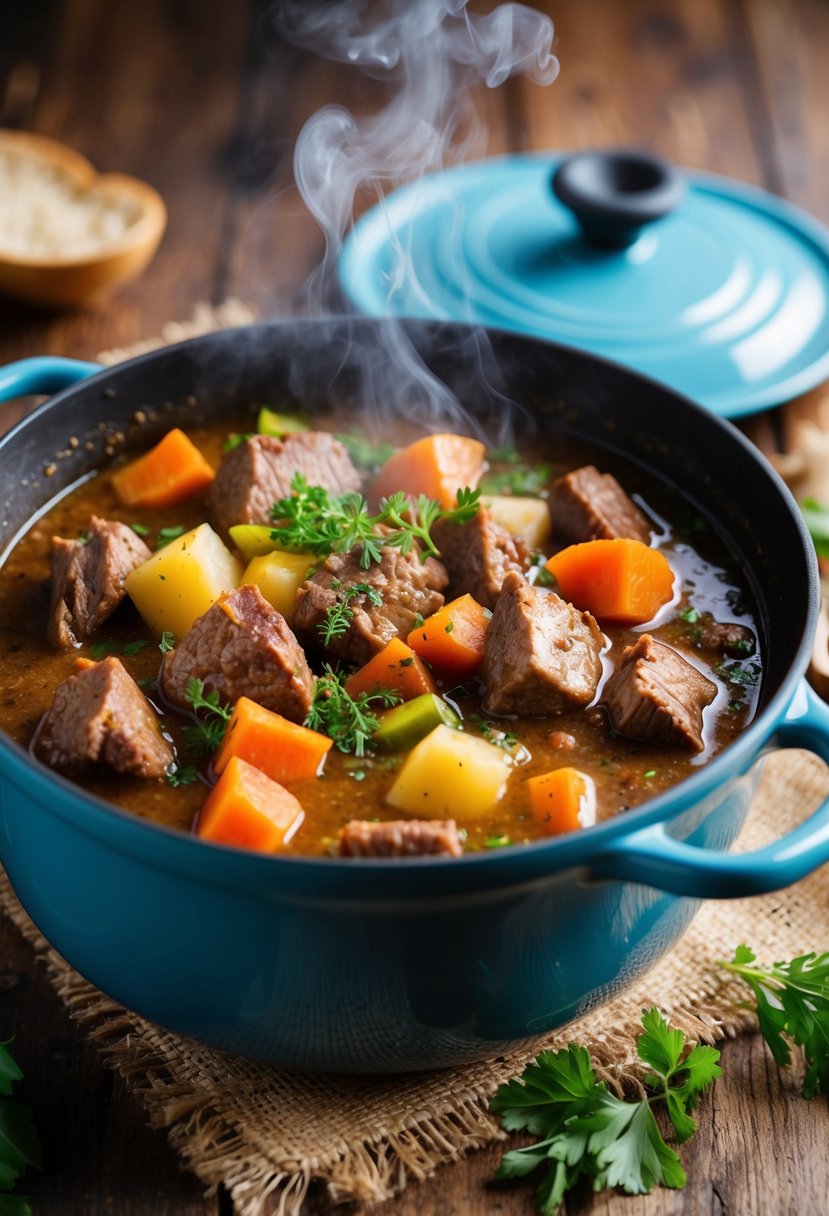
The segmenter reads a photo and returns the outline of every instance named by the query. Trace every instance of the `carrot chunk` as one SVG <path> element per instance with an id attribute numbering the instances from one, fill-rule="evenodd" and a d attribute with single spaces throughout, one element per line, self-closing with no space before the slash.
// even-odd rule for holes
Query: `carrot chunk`
<path id="1" fill-rule="evenodd" d="M 527 783 L 532 813 L 547 835 L 554 835 L 577 830 L 591 825 L 595 822 L 596 810 L 595 786 L 592 778 L 572 767 L 564 767 L 529 779 Z"/>
<path id="2" fill-rule="evenodd" d="M 458 490 L 467 487 L 475 489 L 483 472 L 485 448 L 481 442 L 464 436 L 445 433 L 425 436 L 390 457 L 382 467 L 372 488 L 371 497 L 375 501 L 401 491 L 412 497 L 422 494 L 439 502 L 444 509 L 455 505 Z"/>
<path id="3" fill-rule="evenodd" d="M 178 503 L 203 489 L 213 481 L 215 473 L 201 453 L 180 429 L 176 428 L 166 434 L 160 442 L 144 455 L 115 472 L 112 477 L 112 486 L 124 505 L 142 507 L 167 507 Z"/>
<path id="4" fill-rule="evenodd" d="M 489 619 L 484 608 L 468 593 L 446 605 L 409 633 L 407 640 L 410 647 L 440 675 L 462 680 L 474 673 L 483 661 L 486 633 Z"/>
<path id="5" fill-rule="evenodd" d="M 437 693 L 437 686 L 427 668 L 411 647 L 398 638 L 392 638 L 372 659 L 352 675 L 345 683 L 345 690 L 353 698 L 362 693 L 370 693 L 379 688 L 393 689 L 406 701 L 428 693 Z"/>
<path id="6" fill-rule="evenodd" d="M 570 546 L 550 558 L 545 567 L 555 576 L 561 596 L 581 609 L 586 609 L 599 618 L 632 624 L 642 624 L 652 619 L 661 607 L 673 598 L 674 573 L 664 554 L 635 539 L 600 539 Z"/>
<path id="7" fill-rule="evenodd" d="M 222 773 L 235 756 L 267 775 L 273 782 L 288 783 L 317 776 L 325 756 L 332 746 L 332 740 L 316 731 L 295 723 L 243 696 L 236 703 L 221 745 L 214 758 L 213 766 L 216 773 Z"/>
<path id="8" fill-rule="evenodd" d="M 265 852 L 274 852 L 285 846 L 304 818 L 304 810 L 293 794 L 235 755 L 229 761 L 219 780 L 208 795 L 201 809 L 195 831 L 200 838 L 218 843 Z"/>

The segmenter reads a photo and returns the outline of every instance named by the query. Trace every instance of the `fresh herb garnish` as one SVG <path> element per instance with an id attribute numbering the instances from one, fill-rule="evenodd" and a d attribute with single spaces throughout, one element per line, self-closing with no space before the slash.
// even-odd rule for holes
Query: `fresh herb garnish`
<path id="1" fill-rule="evenodd" d="M 222 742 L 232 711 L 220 703 L 218 691 L 214 689 L 205 694 L 203 681 L 192 676 L 187 683 L 185 691 L 185 699 L 191 706 L 195 714 L 200 712 L 205 716 L 193 726 L 184 728 L 183 735 L 188 752 L 195 757 L 203 757 L 214 751 Z"/>
<path id="2" fill-rule="evenodd" d="M 393 445 L 386 443 L 374 444 L 356 435 L 339 433 L 335 437 L 346 447 L 354 464 L 361 468 L 368 469 L 379 467 L 394 455 L 397 450 Z"/>
<path id="3" fill-rule="evenodd" d="M 748 983 L 754 994 L 760 1030 L 778 1065 L 787 1066 L 791 1061 L 790 1041 L 803 1048 L 806 1066 L 802 1087 L 803 1097 L 808 1098 L 829 1092 L 829 952 L 804 954 L 788 962 L 776 962 L 771 967 L 756 965 L 756 955 L 747 945 L 739 945 L 731 961 L 720 961 L 719 965 Z"/>
<path id="4" fill-rule="evenodd" d="M 223 453 L 228 453 L 233 451 L 247 441 L 253 433 L 247 432 L 245 433 L 231 433 L 222 445 L 222 449 Z"/>
<path id="5" fill-rule="evenodd" d="M 516 496 L 538 496 L 545 490 L 549 481 L 551 470 L 549 465 L 541 464 L 522 468 L 515 467 L 501 472 L 487 474 L 482 481 L 481 488 L 484 495 L 499 495 L 507 492 Z"/>
<path id="6" fill-rule="evenodd" d="M 455 630 L 454 621 L 450 619 L 447 623 L 444 628 L 444 633 L 450 634 Z"/>
<path id="7" fill-rule="evenodd" d="M 829 558 L 829 509 L 812 498 L 806 498 L 800 505 L 803 516 L 813 541 L 817 555 L 823 558 Z"/>
<path id="8" fill-rule="evenodd" d="M 547 569 L 545 565 L 538 565 L 535 580 L 535 585 L 538 586 L 550 588 L 557 586 L 557 581 L 552 572 Z"/>
<path id="9" fill-rule="evenodd" d="M 155 544 L 155 550 L 157 551 L 184 534 L 187 529 L 184 525 L 173 525 L 160 529 L 157 534 Z"/>
<path id="10" fill-rule="evenodd" d="M 175 648 L 175 637 L 172 631 L 163 631 L 161 637 L 159 644 L 159 649 L 163 655 L 167 653 Z"/>
<path id="11" fill-rule="evenodd" d="M 41 1149 L 31 1110 L 11 1098 L 14 1086 L 22 1077 L 22 1072 L 7 1048 L 11 1040 L 0 1042 L 0 1212 L 5 1216 L 31 1216 L 30 1205 L 23 1199 L 9 1194 L 19 1177 L 24 1174 L 28 1167 L 41 1168 Z"/>
<path id="12" fill-rule="evenodd" d="M 445 510 L 435 501 L 420 494 L 415 502 L 401 492 L 381 501 L 379 511 L 372 515 L 364 498 L 358 492 L 334 496 L 324 488 L 310 485 L 302 474 L 296 473 L 292 481 L 293 495 L 274 504 L 271 514 L 277 525 L 271 533 L 271 538 L 284 548 L 312 553 L 319 556 L 343 552 L 362 545 L 361 564 L 363 570 L 382 559 L 382 548 L 396 548 L 405 554 L 411 552 L 416 542 L 421 546 L 421 559 L 439 555 L 429 531 L 438 520 L 446 519 L 458 524 L 465 523 L 478 513 L 480 492 L 467 489 L 458 490 L 456 507 Z"/>
<path id="13" fill-rule="evenodd" d="M 487 849 L 495 849 L 509 846 L 511 843 L 510 835 L 504 834 L 488 836 L 483 842 L 483 847 Z"/>
<path id="14" fill-rule="evenodd" d="M 175 788 L 191 784 L 198 780 L 198 769 L 195 764 L 190 763 L 183 766 L 177 765 L 167 771 L 165 775 L 167 781 L 171 786 Z"/>
<path id="15" fill-rule="evenodd" d="M 679 610 L 676 615 L 678 619 L 690 623 L 696 623 L 700 618 L 700 613 L 691 603 L 685 607 Z"/>
<path id="16" fill-rule="evenodd" d="M 656 774 L 656 769 L 649 769 L 642 774 L 645 779 L 652 779 Z"/>
<path id="17" fill-rule="evenodd" d="M 376 588 L 366 583 L 358 583 L 347 586 L 340 592 L 336 601 L 327 611 L 323 620 L 318 623 L 317 628 L 321 635 L 324 645 L 328 646 L 333 639 L 346 633 L 353 619 L 354 613 L 349 602 L 359 595 L 364 595 L 373 606 L 380 606 L 383 602 L 382 595 Z"/>
<path id="18" fill-rule="evenodd" d="M 151 530 L 149 526 L 141 523 L 133 523 L 129 525 L 136 534 L 143 537 L 149 534 Z"/>
<path id="19" fill-rule="evenodd" d="M 691 1115 L 699 1096 L 720 1073 L 718 1050 L 708 1046 L 688 1046 L 683 1032 L 671 1027 L 655 1008 L 642 1012 L 643 1032 L 636 1043 L 639 1057 L 651 1069 L 643 1079 L 644 1097 L 629 1102 L 613 1094 L 597 1078 L 586 1049 L 573 1043 L 559 1052 L 545 1051 L 518 1077 L 501 1086 L 489 1105 L 508 1131 L 525 1130 L 540 1138 L 538 1143 L 506 1153 L 495 1177 L 505 1179 L 525 1176 L 538 1169 L 543 1171 L 537 1193 L 539 1210 L 546 1216 L 559 1211 L 567 1192 L 582 1179 L 590 1178 L 594 1190 L 619 1186 L 631 1194 L 649 1193 L 657 1184 L 679 1189 L 687 1179 L 676 1152 L 664 1141 L 653 1113 L 654 1105 L 663 1104 L 680 1145 L 696 1132 L 696 1124 Z"/>
<path id="20" fill-rule="evenodd" d="M 145 639 L 128 642 L 123 644 L 112 640 L 105 640 L 94 643 L 90 646 L 90 653 L 95 660 L 100 660 L 110 655 L 122 655 L 126 657 L 130 657 L 138 653 L 150 643 Z"/>
<path id="21" fill-rule="evenodd" d="M 470 719 L 478 728 L 487 741 L 507 751 L 511 750 L 520 742 L 517 734 L 495 728 L 480 714 L 471 714 Z"/>
<path id="22" fill-rule="evenodd" d="M 304 721 L 304 725 L 327 735 L 332 739 L 338 750 L 362 757 L 379 725 L 378 715 L 370 708 L 373 704 L 387 708 L 398 704 L 402 699 L 398 693 L 389 689 L 378 689 L 352 697 L 344 687 L 344 677 L 333 669 L 329 664 L 325 664 L 323 675 L 315 679 L 313 698 L 311 708 Z"/>
<path id="23" fill-rule="evenodd" d="M 759 683 L 761 676 L 760 668 L 755 664 L 751 664 L 747 666 L 739 664 L 735 664 L 729 667 L 722 665 L 719 668 L 720 672 L 728 679 L 732 682 L 746 686 L 754 686 Z"/>
<path id="24" fill-rule="evenodd" d="M 490 448 L 487 454 L 490 459 L 497 462 L 513 464 L 519 463 L 521 459 L 521 455 L 515 447 L 511 445 Z"/>

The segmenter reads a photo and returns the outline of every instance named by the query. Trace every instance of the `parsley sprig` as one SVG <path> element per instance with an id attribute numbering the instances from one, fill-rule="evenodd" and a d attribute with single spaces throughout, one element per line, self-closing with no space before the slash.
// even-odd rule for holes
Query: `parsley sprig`
<path id="1" fill-rule="evenodd" d="M 731 961 L 722 961 L 718 964 L 749 983 L 755 998 L 760 1030 L 778 1065 L 787 1066 L 791 1061 L 790 1041 L 803 1049 L 806 1065 L 802 1086 L 803 1097 L 808 1098 L 829 1092 L 829 952 L 803 954 L 788 962 L 778 962 L 769 967 L 756 964 L 756 955 L 747 945 L 739 945 Z"/>
<path id="2" fill-rule="evenodd" d="M 366 750 L 379 724 L 373 705 L 387 708 L 398 704 L 402 699 L 398 693 L 389 689 L 378 689 L 352 697 L 344 688 L 344 677 L 329 665 L 325 663 L 323 675 L 316 678 L 311 708 L 303 724 L 329 736 L 338 750 L 361 757 L 365 755 Z"/>
<path id="3" fill-rule="evenodd" d="M 296 473 L 291 483 L 292 495 L 275 502 L 270 514 L 277 526 L 271 531 L 271 539 L 286 549 L 307 552 L 320 556 L 347 551 L 358 546 L 362 547 L 360 563 L 363 569 L 382 559 L 382 548 L 396 548 L 405 554 L 411 552 L 416 542 L 421 546 L 421 559 L 439 554 L 431 538 L 431 529 L 438 520 L 446 519 L 458 524 L 467 522 L 477 514 L 479 507 L 479 491 L 466 488 L 458 490 L 455 507 L 443 510 L 439 503 L 422 494 L 412 501 L 402 491 L 381 500 L 379 512 L 371 514 L 365 499 L 356 491 L 334 496 L 322 487 L 310 485 L 302 474 Z"/>
<path id="4" fill-rule="evenodd" d="M 318 623 L 317 628 L 322 637 L 323 644 L 327 646 L 334 638 L 345 635 L 355 615 L 349 601 L 362 594 L 373 606 L 381 606 L 383 602 L 382 594 L 374 587 L 367 583 L 355 583 L 341 588 L 341 584 L 337 582 L 331 585 L 334 590 L 339 592 L 337 600 L 328 609 L 323 620 Z"/>
<path id="5" fill-rule="evenodd" d="M 721 1072 L 717 1049 L 699 1044 L 689 1048 L 685 1036 L 653 1008 L 642 1013 L 643 1032 L 637 1040 L 637 1054 L 650 1070 L 644 1078 L 645 1094 L 638 1100 L 628 1101 L 613 1094 L 597 1079 L 587 1049 L 574 1043 L 557 1052 L 545 1051 L 516 1078 L 501 1086 L 489 1105 L 508 1131 L 526 1130 L 540 1139 L 537 1143 L 504 1154 L 496 1178 L 523 1177 L 538 1169 L 543 1171 L 537 1193 L 539 1210 L 545 1216 L 551 1216 L 559 1210 L 567 1192 L 581 1179 L 589 1177 L 595 1190 L 618 1186 L 631 1194 L 648 1193 L 656 1184 L 678 1189 L 687 1180 L 676 1152 L 663 1139 L 652 1109 L 663 1103 L 679 1144 L 687 1140 L 697 1128 L 689 1112 L 694 1110 L 699 1096 Z"/>
<path id="6" fill-rule="evenodd" d="M 0 1211 L 6 1216 L 31 1216 L 30 1206 L 24 1199 L 9 1194 L 18 1179 L 28 1167 L 41 1168 L 41 1155 L 39 1142 L 31 1110 L 27 1107 L 13 1100 L 11 1096 L 15 1084 L 22 1078 L 22 1072 L 8 1050 L 10 1040 L 0 1043 Z"/>
<path id="7" fill-rule="evenodd" d="M 183 736 L 188 753 L 196 758 L 205 757 L 215 750 L 221 743 L 233 711 L 220 703 L 218 691 L 214 689 L 205 694 L 203 681 L 193 676 L 188 681 L 185 690 L 185 698 L 195 712 L 204 715 L 193 725 L 183 729 Z"/>

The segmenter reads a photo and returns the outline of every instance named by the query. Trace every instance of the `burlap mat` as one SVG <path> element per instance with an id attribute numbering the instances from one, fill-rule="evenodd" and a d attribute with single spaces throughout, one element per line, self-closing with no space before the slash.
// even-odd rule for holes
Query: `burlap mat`
<path id="1" fill-rule="evenodd" d="M 648 976 L 610 1004 L 544 1040 L 540 1046 L 496 1060 L 442 1073 L 378 1079 L 286 1074 L 208 1048 L 161 1030 L 117 1005 L 86 982 L 44 940 L 18 904 L 5 876 L 0 876 L 0 907 L 33 945 L 66 1005 L 144 1104 L 151 1124 L 168 1129 L 169 1139 L 191 1169 L 212 1189 L 224 1182 L 240 1216 L 297 1216 L 312 1178 L 323 1178 L 333 1199 L 381 1199 L 502 1135 L 497 1122 L 487 1111 L 487 1101 L 501 1082 L 520 1071 L 541 1046 L 558 1048 L 573 1038 L 585 1044 L 611 1083 L 636 1072 L 634 1044 L 642 1008 L 654 1003 L 689 1034 L 711 1040 L 735 1034 L 754 1022 L 742 1005 L 746 989 L 712 966 L 714 959 L 728 957 L 739 942 L 747 942 L 768 962 L 829 946 L 829 866 L 792 888 L 760 899 L 706 904 L 676 948 Z M 740 851 L 756 848 L 793 827 L 829 792 L 829 770 L 811 753 L 779 752 L 770 757 L 752 812 L 738 844 Z M 198 328 L 216 328 L 215 311 L 209 309 Z M 245 319 L 238 307 L 231 307 L 234 321 Z"/>

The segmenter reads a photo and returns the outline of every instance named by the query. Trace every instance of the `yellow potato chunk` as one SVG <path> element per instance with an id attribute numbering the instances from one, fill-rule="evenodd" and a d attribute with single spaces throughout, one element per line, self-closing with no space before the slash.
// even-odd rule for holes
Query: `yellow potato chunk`
<path id="1" fill-rule="evenodd" d="M 203 523 L 191 531 L 177 538 L 155 553 L 127 577 L 124 586 L 147 625 L 159 632 L 171 631 L 178 640 L 189 630 L 195 619 L 206 611 L 222 592 L 238 586 L 242 575 L 242 565 L 208 523 Z"/>
<path id="2" fill-rule="evenodd" d="M 279 547 L 270 539 L 274 528 L 270 525 L 240 524 L 230 527 L 229 532 L 230 538 L 246 560 L 272 552 Z"/>
<path id="3" fill-rule="evenodd" d="M 495 496 L 486 500 L 493 520 L 513 536 L 524 538 L 532 548 L 543 549 L 551 534 L 551 517 L 547 502 L 540 498 L 508 496 Z"/>
<path id="4" fill-rule="evenodd" d="M 489 812 L 504 794 L 511 769 L 509 759 L 503 751 L 482 739 L 464 734 L 446 725 L 438 725 L 412 749 L 386 796 L 388 804 L 421 818 L 469 820 Z"/>
<path id="5" fill-rule="evenodd" d="M 264 555 L 253 557 L 248 564 L 242 577 L 242 584 L 253 583 L 257 585 L 264 598 L 288 620 L 292 618 L 296 593 L 312 569 L 318 564 L 313 554 L 276 551 Z"/>

